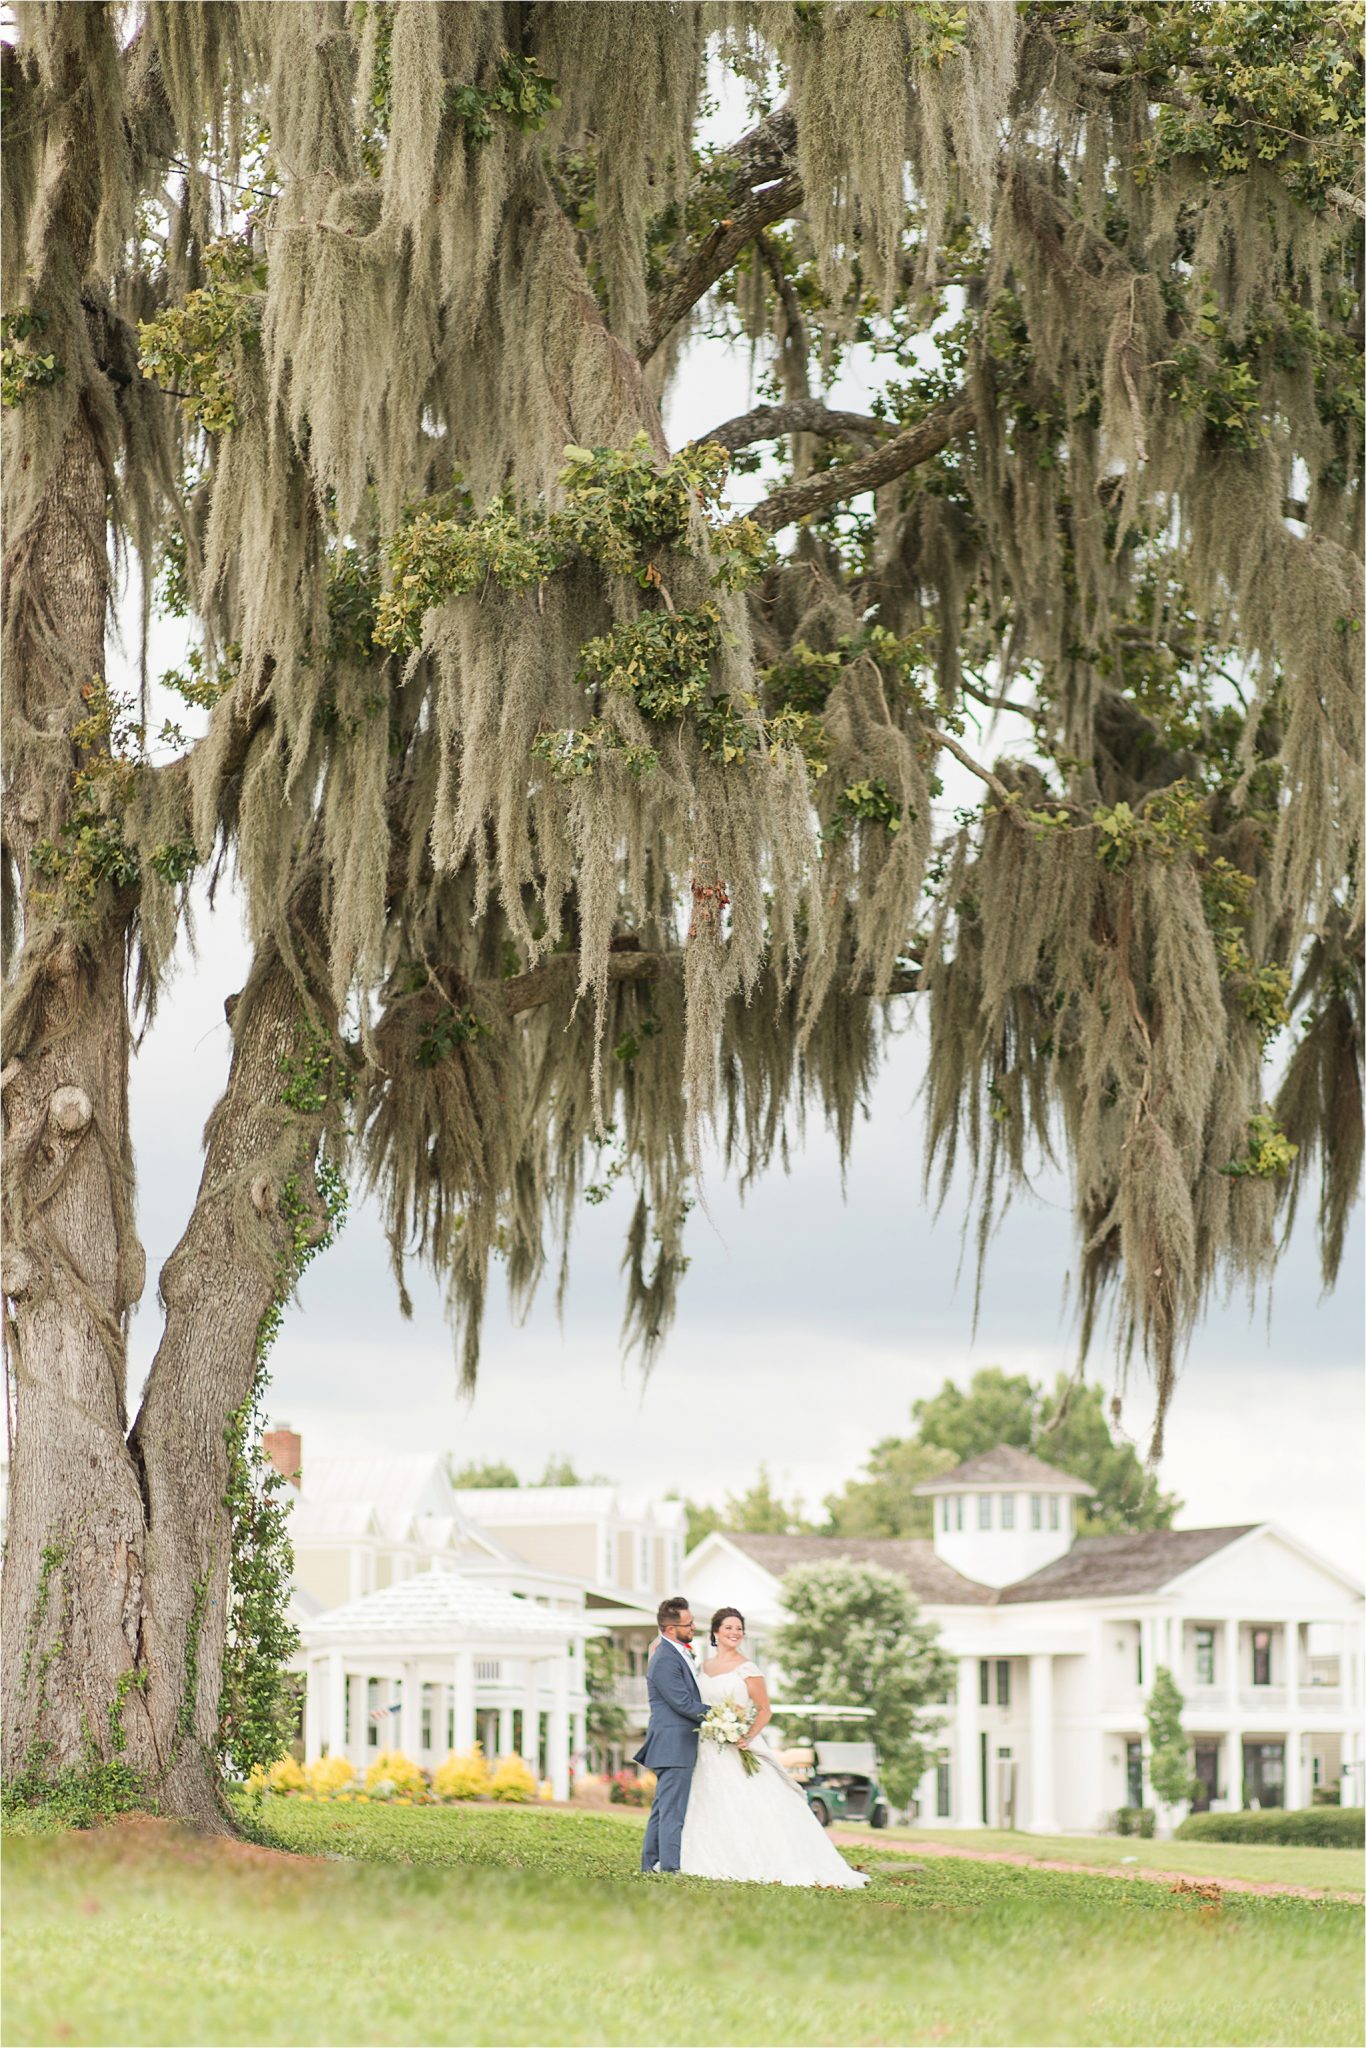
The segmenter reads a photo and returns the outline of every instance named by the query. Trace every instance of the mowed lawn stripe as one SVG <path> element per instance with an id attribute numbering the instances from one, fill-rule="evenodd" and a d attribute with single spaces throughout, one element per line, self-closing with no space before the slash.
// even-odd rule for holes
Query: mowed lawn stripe
<path id="1" fill-rule="evenodd" d="M 1239 1895 L 1215 1905 L 1152 1885 L 947 1858 L 870 1862 L 875 1881 L 860 1894 L 638 1878 L 636 1833 L 603 1816 L 446 1809 L 341 1808 L 270 1799 L 257 1814 L 257 1832 L 317 1861 L 183 1838 L 151 1826 L 9 1842 L 6 1855 L 6 2043 L 634 2043 L 921 2043 L 1339 2043 L 1361 2039 L 1360 1910 L 1350 1905 Z"/>

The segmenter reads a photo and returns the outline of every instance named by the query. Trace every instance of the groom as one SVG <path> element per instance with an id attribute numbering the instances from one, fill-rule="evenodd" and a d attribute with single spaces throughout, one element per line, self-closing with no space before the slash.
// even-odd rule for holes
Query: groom
<path id="1" fill-rule="evenodd" d="M 693 1618 L 685 1599 L 675 1596 L 661 1603 L 657 1615 L 660 1635 L 648 1662 L 647 1687 L 650 1713 L 645 1742 L 633 1760 L 657 1773 L 657 1783 L 644 1840 L 641 1871 L 678 1872 L 682 1835 L 698 1747 L 698 1729 L 710 1709 L 703 1702 L 689 1648 L 694 1632 Z"/>

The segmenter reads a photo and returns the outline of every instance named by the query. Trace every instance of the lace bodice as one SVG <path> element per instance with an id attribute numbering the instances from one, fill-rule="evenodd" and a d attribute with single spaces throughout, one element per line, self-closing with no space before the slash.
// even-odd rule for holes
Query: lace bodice
<path id="1" fill-rule="evenodd" d="M 745 1681 L 749 1678 L 762 1676 L 759 1667 L 751 1661 L 746 1661 L 732 1669 L 715 1676 L 708 1675 L 705 1670 L 699 1669 L 698 1682 L 704 1701 L 709 1705 L 716 1705 L 727 1699 L 737 1700 L 745 1704 L 753 1704 Z"/>

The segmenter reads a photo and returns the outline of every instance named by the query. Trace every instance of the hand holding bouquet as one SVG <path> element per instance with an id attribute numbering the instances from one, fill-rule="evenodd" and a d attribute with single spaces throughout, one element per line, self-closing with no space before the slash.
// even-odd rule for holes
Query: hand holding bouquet
<path id="1" fill-rule="evenodd" d="M 759 1758 L 748 1748 L 741 1746 L 755 1715 L 755 1710 L 751 1707 L 747 1710 L 736 1702 L 726 1701 L 711 1707 L 705 1720 L 700 1724 L 699 1733 L 703 1738 L 715 1743 L 734 1746 L 747 1775 L 757 1774 L 761 1767 Z"/>

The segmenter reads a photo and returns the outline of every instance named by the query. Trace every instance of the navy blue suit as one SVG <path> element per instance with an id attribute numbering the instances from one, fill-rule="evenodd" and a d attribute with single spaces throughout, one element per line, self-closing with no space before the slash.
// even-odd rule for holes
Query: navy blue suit
<path id="1" fill-rule="evenodd" d="M 643 1845 L 642 1870 L 679 1871 L 682 1835 L 697 1752 L 699 1726 L 708 1714 L 689 1655 L 669 1639 L 661 1639 L 650 1659 L 646 1675 L 650 1713 L 645 1742 L 633 1759 L 656 1773 L 657 1783 Z"/>

